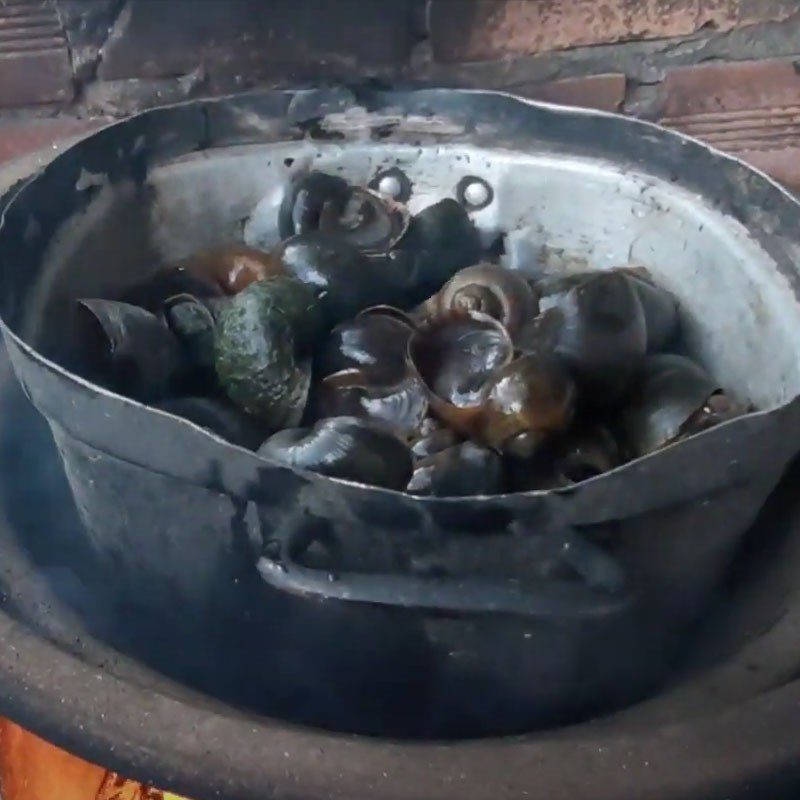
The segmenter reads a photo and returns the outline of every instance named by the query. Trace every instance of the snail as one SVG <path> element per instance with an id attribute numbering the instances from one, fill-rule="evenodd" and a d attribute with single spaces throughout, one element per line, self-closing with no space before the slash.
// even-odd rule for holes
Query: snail
<path id="1" fill-rule="evenodd" d="M 572 421 L 576 402 L 576 386 L 562 362 L 546 354 L 529 353 L 498 369 L 486 383 L 481 399 L 478 437 L 487 445 L 504 454 L 518 458 L 528 458 L 556 434 L 566 430 Z"/>
<path id="2" fill-rule="evenodd" d="M 480 261 L 482 252 L 479 235 L 463 206 L 451 198 L 446 198 L 424 209 L 412 218 L 407 232 L 398 245 L 408 259 L 406 268 L 409 272 L 407 303 L 414 305 L 424 301 L 439 290 L 457 271 Z"/>
<path id="3" fill-rule="evenodd" d="M 324 376 L 350 369 L 356 368 L 369 373 L 372 384 L 393 385 L 401 381 L 406 373 L 406 355 L 409 339 L 413 331 L 409 321 L 390 308 L 378 307 L 361 312 L 355 319 L 342 323 L 334 328 L 316 353 L 315 368 L 318 374 Z"/>
<path id="4" fill-rule="evenodd" d="M 619 267 L 608 270 L 593 270 L 565 275 L 550 275 L 539 280 L 535 285 L 542 298 L 541 304 L 544 309 L 557 304 L 560 296 L 590 279 L 603 275 L 622 275 L 628 280 L 641 305 L 646 329 L 647 351 L 651 353 L 661 351 L 675 336 L 679 325 L 678 302 L 672 293 L 655 283 L 647 268 L 638 267 Z"/>
<path id="5" fill-rule="evenodd" d="M 621 413 L 620 426 L 626 441 L 635 456 L 647 455 L 686 435 L 695 433 L 744 413 L 742 407 L 722 391 L 717 382 L 698 364 L 687 357 L 674 354 L 660 354 L 648 357 L 644 364 L 631 400 Z"/>
<path id="6" fill-rule="evenodd" d="M 182 344 L 191 363 L 204 372 L 213 372 L 214 358 L 214 331 L 218 314 L 224 304 L 224 300 L 214 297 L 202 299 L 190 294 L 178 294 L 165 300 L 162 307 L 163 317 L 168 327 Z"/>
<path id="7" fill-rule="evenodd" d="M 415 436 L 410 445 L 412 456 L 416 462 L 448 448 L 452 447 L 459 443 L 459 438 L 453 430 L 444 426 L 432 417 L 427 417 L 420 425 Z"/>
<path id="8" fill-rule="evenodd" d="M 274 433 L 258 450 L 259 455 L 290 467 L 303 469 L 328 476 L 391 489 L 404 489 L 412 473 L 410 452 L 405 444 L 383 426 L 367 420 L 344 416 L 322 420 L 311 428 L 291 428 Z"/>
<path id="9" fill-rule="evenodd" d="M 610 405 L 617 402 L 628 389 L 634 374 L 644 358 L 647 347 L 647 333 L 642 305 L 630 279 L 620 271 L 598 272 L 565 290 L 542 295 L 540 299 L 541 314 L 520 333 L 520 348 L 529 351 L 550 351 L 562 358 L 571 369 L 583 392 L 583 399 L 592 405 Z"/>
<path id="10" fill-rule="evenodd" d="M 422 318 L 431 317 L 451 311 L 477 311 L 488 315 L 502 323 L 513 340 L 522 328 L 538 314 L 538 301 L 535 291 L 522 275 L 491 263 L 483 262 L 463 269 L 456 273 L 439 292 L 427 300 L 415 313 Z"/>
<path id="11" fill-rule="evenodd" d="M 343 178 L 326 174 L 318 171 L 312 171 L 297 178 L 290 183 L 285 194 L 279 210 L 278 219 L 279 234 L 283 240 L 294 235 L 318 231 L 322 214 L 332 211 L 336 214 L 341 214 L 349 198 L 350 186 Z"/>
<path id="12" fill-rule="evenodd" d="M 137 306 L 122 302 L 99 299 L 83 299 L 78 301 L 78 319 L 82 342 L 81 349 L 91 360 L 90 371 L 101 380 L 107 379 L 114 390 L 133 398 L 147 402 L 157 400 L 178 389 L 187 372 L 189 365 L 178 340 L 159 317 Z"/>
<path id="13" fill-rule="evenodd" d="M 504 327 L 491 317 L 475 312 L 452 312 L 432 320 L 412 335 L 409 344 L 409 364 L 426 388 L 432 412 L 459 433 L 506 454 L 522 458 L 528 457 L 553 433 L 563 430 L 570 424 L 574 410 L 576 393 L 574 382 L 561 362 L 544 353 L 531 353 L 513 360 L 514 348 Z"/>
<path id="14" fill-rule="evenodd" d="M 450 497 L 497 494 L 503 490 L 503 467 L 502 460 L 494 451 L 471 442 L 463 442 L 437 452 L 416 462 L 413 474 L 405 489 L 410 493 L 418 495 Z"/>
<path id="15" fill-rule="evenodd" d="M 409 225 L 409 214 L 404 206 L 376 192 L 359 187 L 352 187 L 340 177 L 312 171 L 293 182 L 283 201 L 279 214 L 279 229 L 283 239 L 298 234 L 320 232 L 340 237 L 366 255 L 385 253 L 392 248 L 405 233 Z"/>
<path id="16" fill-rule="evenodd" d="M 406 289 L 407 275 L 391 261 L 377 263 L 365 257 L 359 250 L 342 238 L 324 233 L 309 233 L 291 237 L 280 245 L 273 253 L 279 273 L 291 276 L 318 292 L 328 324 L 333 325 L 353 317 L 359 312 L 371 306 L 397 303 L 403 299 Z"/>
<path id="17" fill-rule="evenodd" d="M 328 376 L 321 381 L 316 391 L 315 405 L 317 417 L 353 416 L 372 420 L 390 426 L 400 437 L 411 439 L 419 429 L 428 411 L 428 401 L 423 387 L 416 378 L 406 377 L 395 383 L 382 384 L 371 379 L 369 374 L 357 369 L 347 369 Z"/>
<path id="18" fill-rule="evenodd" d="M 262 420 L 274 430 L 287 425 L 297 424 L 305 407 L 311 378 L 310 360 L 306 356 L 306 350 L 321 322 L 317 298 L 306 286 L 294 280 L 282 278 L 256 282 L 232 298 L 219 313 L 214 332 L 214 362 L 219 383 L 232 401 L 246 412 Z"/>
<path id="19" fill-rule="evenodd" d="M 468 436 L 474 428 L 481 403 L 483 387 L 493 371 L 511 361 L 514 349 L 507 332 L 500 323 L 487 315 L 476 312 L 457 311 L 434 318 L 413 333 L 408 343 L 408 357 L 410 369 L 421 381 L 428 392 L 433 413 L 448 425 Z"/>
<path id="20" fill-rule="evenodd" d="M 179 268 L 199 278 L 217 285 L 223 293 L 230 295 L 238 293 L 255 281 L 277 273 L 279 268 L 272 254 L 241 244 L 231 244 L 197 252 L 180 263 Z"/>

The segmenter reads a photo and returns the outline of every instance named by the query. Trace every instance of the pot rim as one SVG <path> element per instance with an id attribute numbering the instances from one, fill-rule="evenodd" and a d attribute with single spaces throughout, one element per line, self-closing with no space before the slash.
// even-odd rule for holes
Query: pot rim
<path id="1" fill-rule="evenodd" d="M 346 479 L 324 476 L 295 467 L 290 467 L 235 445 L 190 421 L 111 391 L 72 372 L 46 357 L 25 341 L 0 316 L 0 329 L 32 361 L 73 385 L 126 406 L 152 414 L 162 414 L 174 424 L 182 425 L 196 435 L 207 436 L 219 446 L 240 450 L 267 466 L 289 470 L 309 482 L 337 485 L 371 496 L 397 496 L 422 505 L 488 501 L 501 502 L 516 498 L 537 498 L 569 495 L 578 487 L 597 486 L 650 463 L 650 459 L 662 459 L 669 453 L 691 447 L 712 437 L 720 439 L 757 419 L 781 412 L 793 405 L 800 407 L 800 395 L 796 395 L 785 402 L 766 409 L 755 410 L 684 439 L 673 442 L 655 452 L 631 460 L 609 471 L 569 487 L 464 497 L 435 497 L 411 495 L 403 491 L 368 485 Z M 708 158 L 731 163 L 755 175 L 780 196 L 781 201 L 796 212 L 800 211 L 800 201 L 762 171 L 695 138 L 648 121 L 632 119 L 617 113 L 564 106 L 517 97 L 511 93 L 472 89 L 424 89 L 409 93 L 421 97 L 444 91 L 450 94 L 472 97 L 504 97 L 517 104 L 550 111 L 559 115 L 588 118 L 600 117 L 618 121 L 628 126 L 637 126 L 662 138 L 677 139 L 700 146 Z M 198 106 L 204 109 L 223 106 L 230 101 L 264 98 L 301 98 L 307 102 L 306 115 L 318 99 L 317 106 L 323 108 L 332 95 L 347 107 L 358 99 L 349 90 L 299 90 L 258 91 L 199 101 L 191 100 L 157 107 L 102 127 L 68 147 L 17 187 L 0 213 L 0 237 L 3 233 L 7 210 L 13 206 L 27 186 L 43 173 L 58 165 L 59 161 L 105 131 L 184 107 Z M 379 97 L 389 98 L 401 92 L 384 92 Z M 797 299 L 800 293 L 796 289 L 794 293 Z"/>
<path id="2" fill-rule="evenodd" d="M 304 728 L 263 717 L 236 715 L 178 699 L 95 667 L 20 623 L 0 606 L 0 710 L 14 720 L 72 752 L 130 776 L 182 792 L 199 800 L 224 796 L 234 800 L 255 800 L 274 793 L 287 798 L 373 798 L 378 792 L 389 800 L 416 796 L 439 800 L 468 796 L 477 800 L 510 800 L 543 792 L 559 797 L 597 796 L 598 787 L 607 800 L 636 800 L 645 795 L 674 800 L 751 792 L 781 769 L 788 770 L 781 786 L 797 776 L 800 759 L 800 679 L 698 718 L 639 729 L 631 736 L 622 730 L 609 737 L 585 724 L 561 730 L 550 740 L 545 734 L 455 743 L 395 743 Z M 765 174 L 704 144 L 709 151 L 755 172 L 797 206 L 797 201 Z M 4 332 L 43 366 L 59 369 L 26 345 L 0 320 Z M 569 109 L 570 114 L 600 114 L 623 119 L 619 114 Z M 65 376 L 99 393 L 102 389 L 65 372 Z M 567 111 L 563 107 L 520 99 L 524 103 Z M 563 764 L 577 762 L 578 768 L 565 773 Z M 660 125 L 638 122 L 662 132 Z M 0 512 L 0 528 L 9 525 Z"/>

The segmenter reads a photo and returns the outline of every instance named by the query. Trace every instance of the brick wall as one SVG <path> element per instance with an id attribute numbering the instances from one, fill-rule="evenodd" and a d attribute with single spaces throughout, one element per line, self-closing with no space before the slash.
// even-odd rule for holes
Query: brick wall
<path id="1" fill-rule="evenodd" d="M 0 159 L 93 125 L 93 121 L 180 99 L 256 87 L 354 79 L 422 84 L 498 88 L 541 99 L 620 111 L 665 123 L 706 139 L 755 163 L 798 189 L 800 181 L 800 0 L 0 0 Z"/>

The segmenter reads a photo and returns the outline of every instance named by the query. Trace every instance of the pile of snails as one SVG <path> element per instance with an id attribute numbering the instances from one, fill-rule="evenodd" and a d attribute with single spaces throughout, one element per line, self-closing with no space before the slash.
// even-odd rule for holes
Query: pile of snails
<path id="1" fill-rule="evenodd" d="M 676 299 L 639 266 L 542 276 L 535 281 L 490 260 L 466 211 L 455 199 L 444 199 L 412 216 L 403 204 L 332 175 L 311 171 L 295 179 L 284 194 L 276 222 L 282 242 L 267 252 L 240 243 L 204 251 L 158 271 L 113 299 L 82 299 L 77 306 L 87 376 L 125 395 L 188 420 L 275 462 L 329 476 L 420 495 L 464 496 L 567 487 L 745 412 L 700 365 L 681 353 L 679 310 Z"/>

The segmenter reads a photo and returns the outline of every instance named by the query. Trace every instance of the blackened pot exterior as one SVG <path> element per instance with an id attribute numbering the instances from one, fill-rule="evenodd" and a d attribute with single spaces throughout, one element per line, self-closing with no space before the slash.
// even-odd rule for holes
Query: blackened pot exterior
<path id="1" fill-rule="evenodd" d="M 765 178 L 686 139 L 609 115 L 593 115 L 549 108 L 490 93 L 436 91 L 413 93 L 274 93 L 158 109 L 100 132 L 66 153 L 19 191 L 8 209 L 0 233 L 3 330 L 16 374 L 31 400 L 50 422 L 81 514 L 95 548 L 121 577 L 120 588 L 176 624 L 191 615 L 209 625 L 227 626 L 250 602 L 270 602 L 273 593 L 251 593 L 255 565 L 272 588 L 369 616 L 379 606 L 397 611 L 421 650 L 418 660 L 446 686 L 463 686 L 431 712 L 430 735 L 509 731 L 570 718 L 631 699 L 654 681 L 668 661 L 678 634 L 703 608 L 743 534 L 798 447 L 800 419 L 794 393 L 768 411 L 751 414 L 569 490 L 466 499 L 421 499 L 291 471 L 234 447 L 184 421 L 92 386 L 43 356 L 29 343 L 31 297 L 38 289 L 36 268 L 62 225 L 92 204 L 92 175 L 116 183 L 144 184 L 151 164 L 198 150 L 258 141 L 268 136 L 300 141 L 335 114 L 374 115 L 367 127 L 397 119 L 438 118 L 447 137 L 523 149 L 532 133 L 585 155 L 599 148 L 601 156 L 639 163 L 652 158 L 654 172 L 679 164 L 687 185 L 716 168 L 717 185 L 696 187 L 754 231 L 753 236 L 777 264 L 776 283 L 795 305 L 796 204 Z M 309 540 L 319 530 L 336 541 L 336 560 L 319 570 L 303 564 L 296 542 Z M 598 664 L 593 680 L 580 664 Z M 497 687 L 496 701 L 487 701 L 486 687 Z"/>

